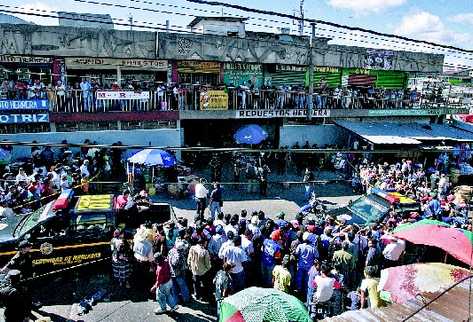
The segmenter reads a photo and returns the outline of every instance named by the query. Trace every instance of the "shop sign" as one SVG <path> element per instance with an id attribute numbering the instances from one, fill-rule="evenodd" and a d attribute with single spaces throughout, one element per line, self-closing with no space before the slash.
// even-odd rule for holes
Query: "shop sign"
<path id="1" fill-rule="evenodd" d="M 208 91 L 204 91 L 200 93 L 200 110 L 228 110 L 228 93 L 222 90 L 210 90 Z"/>
<path id="2" fill-rule="evenodd" d="M 332 67 L 316 66 L 315 68 L 314 66 L 314 71 L 318 73 L 340 73 L 340 69 L 336 67 Z"/>
<path id="3" fill-rule="evenodd" d="M 49 102 L 47 99 L 25 100 L 6 100 L 2 99 L 4 100 L 0 100 L 0 110 L 15 110 L 42 109 L 49 109 Z"/>
<path id="4" fill-rule="evenodd" d="M 35 57 L 29 56 L 9 55 L 0 55 L 0 62 L 5 63 L 15 63 L 36 64 L 48 64 L 52 63 L 52 59 L 49 57 Z"/>
<path id="5" fill-rule="evenodd" d="M 307 68 L 306 66 L 285 65 L 278 65 L 280 64 L 276 65 L 276 71 L 279 72 L 306 72 Z"/>
<path id="6" fill-rule="evenodd" d="M 307 118 L 307 109 L 283 109 L 281 110 L 240 110 L 236 112 L 236 118 L 288 118 Z M 326 109 L 312 109 L 312 117 L 317 118 L 330 117 L 330 110 Z"/>
<path id="7" fill-rule="evenodd" d="M 135 70 L 145 69 L 157 71 L 167 71 L 168 62 L 165 60 L 158 60 L 136 59 L 122 59 L 100 58 L 77 57 L 73 58 L 65 58 L 66 66 L 70 69 L 94 68 L 97 69 L 114 69 L 119 66 L 125 69 L 137 69 Z"/>
<path id="8" fill-rule="evenodd" d="M 262 72 L 262 66 L 259 64 L 239 63 L 225 63 L 224 65 L 224 69 L 227 70 L 236 70 L 240 71 L 257 72 Z"/>
<path id="9" fill-rule="evenodd" d="M 97 90 L 96 95 L 97 100 L 117 100 L 121 99 L 132 100 L 148 100 L 150 97 L 150 93 L 147 91 L 140 92 L 128 91 L 98 91 Z"/>
<path id="10" fill-rule="evenodd" d="M 382 110 L 368 110 L 368 116 L 427 116 L 432 115 L 453 114 L 457 114 L 468 113 L 468 109 L 448 108 L 430 108 L 425 109 L 424 108 L 420 109 L 404 109 Z"/>
<path id="11" fill-rule="evenodd" d="M 193 61 L 180 61 L 177 66 L 180 73 L 219 73 L 220 71 L 221 64 L 218 62 L 213 62 Z"/>
<path id="12" fill-rule="evenodd" d="M 49 114 L 47 113 L 40 113 L 36 114 L 0 114 L 0 124 L 12 124 L 33 123 L 49 123 Z"/>

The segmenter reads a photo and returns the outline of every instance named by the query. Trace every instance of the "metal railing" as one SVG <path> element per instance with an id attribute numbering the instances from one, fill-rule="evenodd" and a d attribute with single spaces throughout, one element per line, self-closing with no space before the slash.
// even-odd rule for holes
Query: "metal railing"
<path id="1" fill-rule="evenodd" d="M 150 94 L 144 99 L 117 98 L 103 99 L 97 99 L 96 91 L 83 91 L 79 89 L 61 90 L 47 90 L 41 97 L 48 98 L 51 111 L 62 113 L 75 113 L 88 112 L 92 113 L 109 112 L 191 110 L 205 110 L 201 106 L 200 99 L 203 87 L 191 86 L 189 87 L 181 87 L 177 90 L 170 89 L 154 91 L 145 91 Z M 398 109 L 421 108 L 461 108 L 469 108 L 473 107 L 472 99 L 468 97 L 449 95 L 440 96 L 417 93 L 415 94 L 402 90 L 375 91 L 370 94 L 362 94 L 342 90 L 338 92 L 333 91 L 320 93 L 316 91 L 312 97 L 313 107 L 317 109 Z M 265 90 L 253 90 L 237 88 L 205 87 L 208 89 L 225 91 L 228 95 L 228 102 L 227 106 L 229 110 L 264 109 L 268 110 L 289 109 L 307 109 L 311 97 L 306 91 L 298 90 L 269 89 Z M 130 92 L 141 93 L 130 90 L 121 90 L 120 93 Z"/>

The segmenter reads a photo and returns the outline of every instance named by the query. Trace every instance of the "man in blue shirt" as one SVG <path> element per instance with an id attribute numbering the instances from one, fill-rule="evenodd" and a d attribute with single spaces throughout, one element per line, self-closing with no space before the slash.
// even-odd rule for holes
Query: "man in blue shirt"
<path id="1" fill-rule="evenodd" d="M 303 243 L 299 244 L 296 249 L 295 254 L 298 260 L 297 266 L 296 281 L 296 285 L 299 292 L 305 297 L 308 273 L 314 262 L 319 256 L 318 252 L 316 248 L 310 241 L 310 237 L 311 233 L 305 232 L 303 235 Z"/>
<path id="2" fill-rule="evenodd" d="M 276 264 L 276 260 L 281 259 L 281 247 L 279 243 L 278 244 L 280 234 L 271 233 L 270 239 L 265 239 L 262 246 L 262 257 L 261 266 L 263 286 L 268 287 L 272 287 L 272 272 Z"/>

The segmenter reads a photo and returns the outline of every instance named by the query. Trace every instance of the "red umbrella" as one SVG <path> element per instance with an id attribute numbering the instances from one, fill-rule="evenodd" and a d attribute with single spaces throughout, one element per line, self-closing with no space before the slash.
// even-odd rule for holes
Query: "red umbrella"
<path id="1" fill-rule="evenodd" d="M 437 247 L 442 249 L 457 259 L 469 265 L 473 265 L 472 256 L 473 258 L 473 233 L 462 229 L 452 228 L 448 225 L 439 221 L 425 219 L 412 224 L 407 224 L 401 225 L 392 232 L 394 236 L 411 242 L 415 244 L 419 244 Z"/>

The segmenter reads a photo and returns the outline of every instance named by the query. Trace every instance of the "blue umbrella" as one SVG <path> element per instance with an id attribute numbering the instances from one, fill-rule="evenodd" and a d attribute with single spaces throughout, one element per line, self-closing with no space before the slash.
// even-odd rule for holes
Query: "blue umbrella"
<path id="1" fill-rule="evenodd" d="M 176 161 L 175 157 L 171 154 L 163 150 L 155 149 L 145 149 L 138 152 L 128 159 L 128 162 L 138 164 L 149 166 L 153 166 L 157 165 L 166 168 L 172 167 L 176 165 Z"/>
<path id="2" fill-rule="evenodd" d="M 267 132 L 260 126 L 255 124 L 252 124 L 241 127 L 234 135 L 234 138 L 237 144 L 258 144 L 265 140 L 268 136 Z"/>

